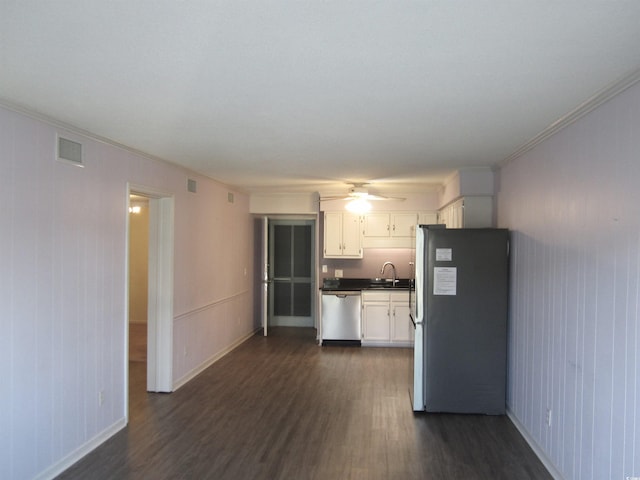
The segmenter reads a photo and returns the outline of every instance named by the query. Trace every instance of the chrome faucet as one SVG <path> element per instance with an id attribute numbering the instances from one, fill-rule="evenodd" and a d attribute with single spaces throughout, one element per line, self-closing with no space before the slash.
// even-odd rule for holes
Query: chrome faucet
<path id="1" fill-rule="evenodd" d="M 393 274 L 392 279 L 393 281 L 392 286 L 395 286 L 397 279 L 396 270 L 395 266 L 392 262 L 388 261 L 383 264 L 383 265 L 381 269 L 380 274 L 383 275 L 386 267 L 389 265 L 391 266 Z"/>

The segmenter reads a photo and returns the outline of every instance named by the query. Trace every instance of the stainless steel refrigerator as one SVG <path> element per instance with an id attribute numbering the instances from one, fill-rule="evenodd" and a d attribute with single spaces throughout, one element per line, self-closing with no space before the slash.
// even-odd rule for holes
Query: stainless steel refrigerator
<path id="1" fill-rule="evenodd" d="M 420 225 L 416 230 L 415 275 L 411 293 L 411 320 L 415 330 L 413 369 L 412 403 L 414 411 L 487 414 L 505 414 L 509 248 L 509 232 L 505 229 L 446 229 Z"/>

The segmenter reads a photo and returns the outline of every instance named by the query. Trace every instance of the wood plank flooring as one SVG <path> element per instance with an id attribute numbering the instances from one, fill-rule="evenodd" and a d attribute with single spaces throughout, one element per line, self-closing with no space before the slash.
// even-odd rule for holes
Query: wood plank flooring
<path id="1" fill-rule="evenodd" d="M 256 335 L 173 394 L 149 394 L 144 391 L 144 362 L 132 363 L 130 417 L 128 426 L 61 475 L 58 479 L 332 479 L 492 479 L 550 479 L 549 475 L 506 416 L 419 414 L 412 413 L 408 395 L 410 349 L 342 347 L 320 347 L 315 344 L 315 329 L 275 328 L 268 338 Z"/>
<path id="2" fill-rule="evenodd" d="M 129 362 L 146 362 L 147 348 L 147 323 L 129 323 Z"/>

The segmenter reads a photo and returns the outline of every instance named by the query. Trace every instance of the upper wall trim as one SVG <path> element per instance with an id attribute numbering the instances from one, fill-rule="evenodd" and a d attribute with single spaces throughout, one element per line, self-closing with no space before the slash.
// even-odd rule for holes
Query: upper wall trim
<path id="1" fill-rule="evenodd" d="M 232 185 L 226 184 L 214 178 L 208 176 L 166 159 L 118 142 L 107 137 L 102 136 L 77 126 L 65 122 L 42 113 L 36 112 L 20 105 L 14 103 L 5 98 L 0 97 L 0 107 L 12 112 L 19 114 L 48 125 L 59 131 L 61 130 L 76 135 L 98 142 L 118 148 L 139 156 L 166 164 L 183 171 L 187 175 L 191 174 L 205 177 L 223 187 L 241 193 L 246 193 L 242 188 Z"/>
<path id="2" fill-rule="evenodd" d="M 508 157 L 498 164 L 503 166 L 519 157 L 547 139 L 573 123 L 631 86 L 640 81 L 640 68 L 627 74 L 608 86 L 598 92 L 590 98 L 568 113 L 553 123 L 518 149 Z"/>

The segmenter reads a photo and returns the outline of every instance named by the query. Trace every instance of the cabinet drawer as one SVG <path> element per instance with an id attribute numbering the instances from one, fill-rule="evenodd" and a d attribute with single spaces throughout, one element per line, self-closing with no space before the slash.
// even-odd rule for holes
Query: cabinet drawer
<path id="1" fill-rule="evenodd" d="M 390 298 L 391 302 L 404 302 L 409 303 L 410 298 L 409 297 L 409 290 L 404 290 L 406 291 L 399 292 L 395 292 L 391 293 Z"/>
<path id="2" fill-rule="evenodd" d="M 363 290 L 362 293 L 362 299 L 363 303 L 366 302 L 389 302 L 390 297 L 388 292 L 383 291 L 379 291 Z"/>

